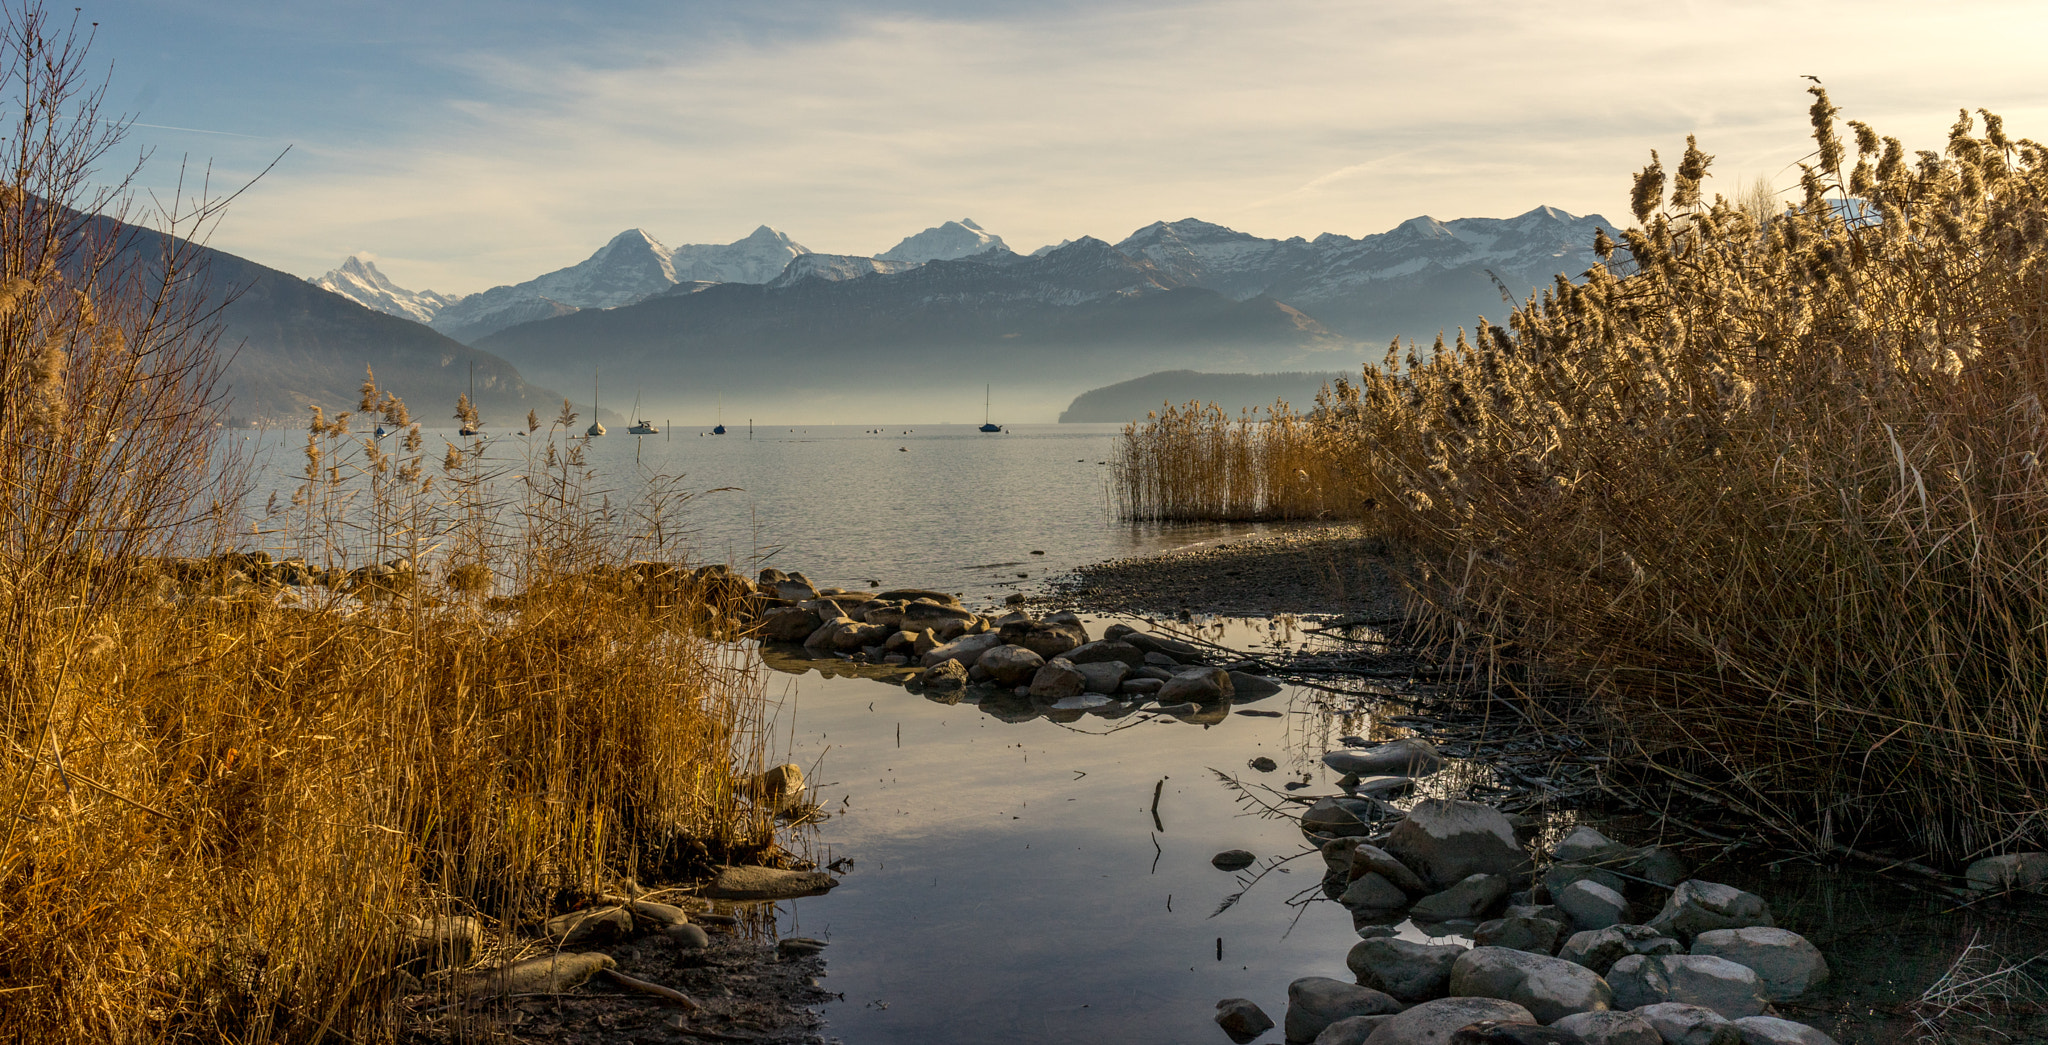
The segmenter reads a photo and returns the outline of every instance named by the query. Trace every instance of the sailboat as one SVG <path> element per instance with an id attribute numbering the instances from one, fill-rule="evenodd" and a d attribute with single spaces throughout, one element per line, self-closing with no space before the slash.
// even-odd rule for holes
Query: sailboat
<path id="1" fill-rule="evenodd" d="M 598 404 L 598 388 L 597 373 L 594 369 L 593 390 L 593 421 L 587 430 L 587 435 L 591 437 L 600 437 L 606 435 L 606 428 L 596 419 L 599 411 Z"/>
<path id="2" fill-rule="evenodd" d="M 480 434 L 480 420 L 472 422 L 471 418 L 475 417 L 474 394 L 474 360 L 469 363 L 469 394 L 465 400 L 466 412 L 458 412 L 457 418 L 463 422 L 458 431 L 459 436 L 469 437 Z"/>
<path id="3" fill-rule="evenodd" d="M 717 423 L 712 431 L 713 435 L 723 435 L 728 432 L 722 422 L 722 392 L 719 399 Z"/>
<path id="4" fill-rule="evenodd" d="M 1003 431 L 1002 427 L 991 423 L 989 419 L 989 410 L 991 390 L 992 386 L 985 386 L 985 410 L 984 423 L 978 430 L 983 433 L 998 433 Z"/>
<path id="5" fill-rule="evenodd" d="M 638 416 L 639 397 L 636 393 L 634 413 L 637 422 L 628 428 L 629 434 L 640 435 L 648 435 L 659 434 L 660 430 L 649 421 Z"/>

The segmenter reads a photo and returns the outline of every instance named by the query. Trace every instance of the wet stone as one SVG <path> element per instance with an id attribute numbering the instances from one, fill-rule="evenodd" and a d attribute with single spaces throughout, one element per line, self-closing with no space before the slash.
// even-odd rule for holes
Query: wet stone
<path id="1" fill-rule="evenodd" d="M 1354 1016 L 1333 1022 L 1315 1037 L 1313 1045 L 1363 1045 L 1380 1025 L 1391 1017 L 1385 1013 L 1376 1015 Z"/>
<path id="2" fill-rule="evenodd" d="M 1726 885 L 1690 879 L 1678 885 L 1659 914 L 1648 923 L 1654 929 L 1688 943 L 1700 933 L 1715 929 L 1761 926 L 1768 927 L 1774 924 L 1768 904 L 1761 897 Z"/>
<path id="3" fill-rule="evenodd" d="M 1224 871 L 1235 871 L 1249 866 L 1257 860 L 1255 854 L 1241 849 L 1233 849 L 1217 853 L 1211 860 L 1212 866 Z"/>
<path id="4" fill-rule="evenodd" d="M 1668 1002 L 1674 1002 L 1705 1007 L 1730 1020 L 1764 1013 L 1769 1006 L 1760 977 L 1750 968 L 1713 956 L 1675 955 L 1644 956 L 1636 955 L 1619 959 L 1606 975 L 1617 1008 L 1628 1009 Z"/>
<path id="5" fill-rule="evenodd" d="M 1416 738 L 1405 738 L 1369 748 L 1350 748 L 1327 752 L 1323 757 L 1324 763 L 1337 772 L 1362 777 L 1373 775 L 1426 776 L 1440 770 L 1444 759 L 1429 742 Z"/>
<path id="6" fill-rule="evenodd" d="M 1561 1018 L 1551 1025 L 1555 1028 L 1575 1034 L 1586 1045 L 1663 1045 L 1663 1039 L 1654 1026 L 1632 1012 L 1599 1011 L 1574 1014 Z"/>
<path id="7" fill-rule="evenodd" d="M 1499 875 L 1473 874 L 1447 889 L 1426 896 L 1416 902 L 1410 913 L 1415 920 L 1423 922 L 1443 922 L 1478 919 L 1504 902 L 1509 892 L 1507 879 Z"/>
<path id="8" fill-rule="evenodd" d="M 1729 1020 L 1710 1009 L 1697 1005 L 1673 1002 L 1666 1002 L 1640 1007 L 1633 1012 L 1652 1026 L 1666 1045 L 1742 1045 L 1741 1033 Z"/>
<path id="9" fill-rule="evenodd" d="M 1454 997 L 1425 1002 L 1408 1009 L 1382 1023 L 1367 1040 L 1367 1045 L 1432 1045 L 1449 1042 L 1451 1036 L 1464 1027 L 1485 1021 L 1537 1024 L 1535 1017 L 1521 1006 L 1504 1000 L 1486 998 Z"/>
<path id="10" fill-rule="evenodd" d="M 1549 956 L 1554 955 L 1566 935 L 1565 923 L 1548 918 L 1511 914 L 1483 923 L 1473 932 L 1474 945 L 1508 948 Z"/>
<path id="11" fill-rule="evenodd" d="M 1572 884 L 1556 895 L 1554 904 L 1570 916 L 1574 928 L 1582 931 L 1596 930 L 1630 922 L 1631 907 L 1619 892 L 1589 879 L 1583 879 Z"/>
<path id="12" fill-rule="evenodd" d="M 1458 958 L 1451 969 L 1450 991 L 1454 996 L 1487 997 L 1511 1001 L 1528 1010 L 1539 1022 L 1548 1023 L 1570 1014 L 1608 1009 L 1617 1001 L 1607 982 L 1585 967 L 1545 955 L 1497 947 L 1477 947 Z"/>
<path id="13" fill-rule="evenodd" d="M 1276 771 L 1278 767 L 1277 762 L 1268 756 L 1258 756 L 1248 762 L 1249 767 L 1259 772 L 1266 773 Z"/>
<path id="14" fill-rule="evenodd" d="M 1349 1017 L 1387 1014 L 1399 1011 L 1402 1003 L 1379 991 L 1325 977 L 1305 977 L 1292 982 L 1288 989 L 1289 1002 L 1284 1021 L 1285 1036 L 1291 1041 L 1313 1041 L 1329 1024 Z"/>
<path id="15" fill-rule="evenodd" d="M 1966 870 L 1965 874 L 1970 890 L 1978 892 L 2029 891 L 2043 891 L 2048 884 L 2048 853 L 2030 852 L 1989 857 L 1973 862 Z"/>
<path id="16" fill-rule="evenodd" d="M 1347 965 L 1361 985 L 1379 990 L 1403 1002 L 1414 1003 L 1441 998 L 1448 994 L 1452 965 L 1468 949 L 1462 946 L 1421 944 L 1389 936 L 1364 939 L 1353 946 L 1347 956 Z"/>
<path id="17" fill-rule="evenodd" d="M 1820 951 L 1802 936 L 1782 928 L 1750 927 L 1739 929 L 1710 930 L 1695 937 L 1690 954 L 1719 957 L 1754 970 L 1762 981 L 1767 995 L 1773 1002 L 1794 999 L 1827 980 L 1830 970 Z"/>
<path id="18" fill-rule="evenodd" d="M 1275 1026 L 1271 1018 L 1256 1004 L 1248 999 L 1240 998 L 1221 999 L 1216 1006 L 1215 1022 L 1239 1045 L 1244 1045 Z"/>
<path id="19" fill-rule="evenodd" d="M 1813 1027 L 1773 1016 L 1751 1016 L 1732 1021 L 1743 1045 L 1838 1045 L 1834 1038 Z"/>
<path id="20" fill-rule="evenodd" d="M 1460 1029 L 1452 1034 L 1449 1045 L 1582 1045 L 1580 1038 L 1572 1033 L 1550 1027 L 1492 1021 L 1483 1021 Z"/>
<path id="21" fill-rule="evenodd" d="M 1632 955 L 1674 955 L 1684 953 L 1685 947 L 1677 940 L 1666 936 L 1648 926 L 1634 925 L 1615 925 L 1600 930 L 1580 932 L 1568 938 L 1557 956 L 1586 966 L 1604 977 L 1619 959 Z"/>
<path id="22" fill-rule="evenodd" d="M 1380 846 L 1436 888 L 1447 888 L 1473 874 L 1491 874 L 1512 877 L 1527 874 L 1531 862 L 1515 837 L 1512 825 L 1496 807 L 1458 800 L 1426 799 L 1417 801 L 1407 817 L 1395 826 Z"/>

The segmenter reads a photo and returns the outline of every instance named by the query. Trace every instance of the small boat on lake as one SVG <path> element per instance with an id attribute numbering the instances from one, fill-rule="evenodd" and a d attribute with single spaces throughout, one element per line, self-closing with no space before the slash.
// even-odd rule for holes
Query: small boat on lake
<path id="1" fill-rule="evenodd" d="M 598 401 L 598 384 L 596 372 L 594 370 L 593 391 L 593 404 L 592 411 L 593 421 L 586 431 L 588 437 L 600 437 L 606 435 L 606 429 L 597 418 L 599 412 Z"/>
<path id="2" fill-rule="evenodd" d="M 481 426 L 480 417 L 474 406 L 474 361 L 469 363 L 469 389 L 467 395 L 463 397 L 458 407 L 457 419 L 462 422 L 458 432 L 459 436 L 468 437 L 479 435 Z"/>
<path id="3" fill-rule="evenodd" d="M 990 422 L 989 417 L 990 398 L 992 386 L 985 386 L 985 410 L 984 423 L 978 430 L 983 433 L 999 433 L 1003 431 L 1003 427 Z"/>
<path id="4" fill-rule="evenodd" d="M 719 399 L 717 422 L 712 431 L 713 435 L 722 435 L 727 434 L 727 430 L 722 421 L 722 394 L 720 394 Z"/>
<path id="5" fill-rule="evenodd" d="M 634 413 L 637 422 L 628 428 L 629 434 L 640 436 L 659 434 L 661 429 L 653 425 L 651 421 L 638 417 L 639 398 L 636 394 Z"/>

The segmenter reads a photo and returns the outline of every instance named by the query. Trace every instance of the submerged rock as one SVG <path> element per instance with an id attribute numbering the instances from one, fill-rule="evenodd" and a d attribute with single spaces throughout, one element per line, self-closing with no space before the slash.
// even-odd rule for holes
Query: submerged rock
<path id="1" fill-rule="evenodd" d="M 1969 889 L 1979 892 L 2010 891 L 2041 891 L 2048 882 L 2048 853 L 2028 852 L 1988 857 L 1970 864 L 1965 873 Z"/>
<path id="2" fill-rule="evenodd" d="M 1248 999 L 1240 998 L 1221 999 L 1216 1006 L 1215 1022 L 1239 1045 L 1244 1045 L 1275 1026 L 1271 1018 L 1256 1004 Z"/>
<path id="3" fill-rule="evenodd" d="M 1362 777 L 1379 774 L 1419 777 L 1430 775 L 1441 769 L 1443 758 L 1428 741 L 1410 737 L 1369 748 L 1356 749 L 1350 748 L 1327 752 L 1323 757 L 1324 763 L 1338 772 Z"/>
<path id="4" fill-rule="evenodd" d="M 1238 849 L 1233 849 L 1217 853 L 1211 860 L 1212 865 L 1220 870 L 1233 871 L 1247 867 L 1256 861 L 1256 855 L 1249 851 Z"/>

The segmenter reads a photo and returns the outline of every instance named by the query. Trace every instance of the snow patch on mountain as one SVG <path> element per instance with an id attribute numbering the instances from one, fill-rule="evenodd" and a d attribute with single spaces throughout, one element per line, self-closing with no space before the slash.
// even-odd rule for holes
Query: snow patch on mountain
<path id="1" fill-rule="evenodd" d="M 983 253 L 995 247 L 1005 246 L 1000 237 L 988 233 L 971 219 L 963 219 L 927 229 L 906 238 L 890 249 L 874 256 L 877 260 L 918 263 L 940 260 L 953 260 Z"/>
<path id="2" fill-rule="evenodd" d="M 813 253 L 807 253 L 791 258 L 782 272 L 766 285 L 776 288 L 787 286 L 805 279 L 819 279 L 829 281 L 843 281 L 875 274 L 891 274 L 919 267 L 917 262 L 886 261 L 867 257 Z"/>
<path id="3" fill-rule="evenodd" d="M 704 244 L 682 245 L 671 252 L 672 273 L 676 279 L 717 282 L 768 283 L 777 279 L 793 259 L 811 254 L 810 250 L 783 233 L 764 224 L 742 239 L 726 245 Z"/>
<path id="4" fill-rule="evenodd" d="M 352 254 L 337 268 L 310 282 L 319 287 L 347 298 L 373 310 L 423 323 L 430 321 L 443 307 L 460 299 L 427 290 L 415 292 L 399 287 L 377 269 L 374 263 Z"/>

